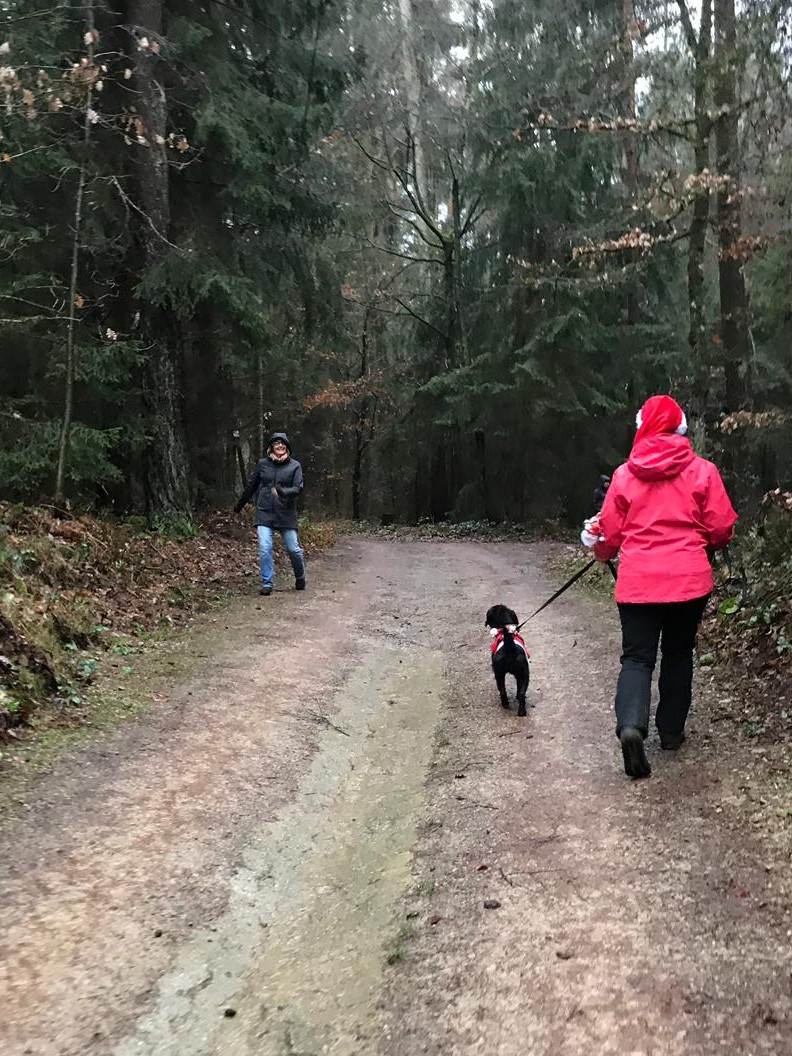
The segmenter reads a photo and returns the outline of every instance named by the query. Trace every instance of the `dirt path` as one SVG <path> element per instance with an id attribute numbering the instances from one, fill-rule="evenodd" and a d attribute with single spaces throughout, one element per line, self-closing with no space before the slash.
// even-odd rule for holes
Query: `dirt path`
<path id="1" fill-rule="evenodd" d="M 34 790 L 29 811 L 6 822 L 0 834 L 0 884 L 4 910 L 0 944 L 0 1050 L 7 1056 L 270 1056 L 468 1054 L 559 1056 L 792 1053 L 792 932 L 788 842 L 781 821 L 766 835 L 775 756 L 729 740 L 730 727 L 702 703 L 680 757 L 653 752 L 653 780 L 631 785 L 619 771 L 611 710 L 617 631 L 610 606 L 578 595 L 564 597 L 530 627 L 533 708 L 525 721 L 500 711 L 488 670 L 482 613 L 497 599 L 527 613 L 549 590 L 540 547 L 454 543 L 404 544 L 346 540 L 315 570 L 310 593 L 242 600 L 228 612 L 222 636 L 195 637 L 194 675 L 158 711 L 64 762 Z"/>

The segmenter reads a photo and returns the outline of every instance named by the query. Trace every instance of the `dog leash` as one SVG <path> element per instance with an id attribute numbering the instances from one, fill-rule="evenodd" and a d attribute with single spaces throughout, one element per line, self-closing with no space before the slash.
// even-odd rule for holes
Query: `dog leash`
<path id="1" fill-rule="evenodd" d="M 545 609 L 573 585 L 595 565 L 599 562 L 595 557 L 575 574 L 534 612 L 517 626 L 517 632 L 528 622 Z M 606 563 L 615 581 L 617 577 L 617 573 L 612 561 L 608 560 Z"/>

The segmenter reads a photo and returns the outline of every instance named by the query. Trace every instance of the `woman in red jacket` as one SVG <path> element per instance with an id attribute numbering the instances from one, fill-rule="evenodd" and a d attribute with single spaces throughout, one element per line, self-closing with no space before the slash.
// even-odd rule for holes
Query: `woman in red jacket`
<path id="1" fill-rule="evenodd" d="M 622 624 L 623 648 L 616 697 L 617 732 L 623 752 L 625 772 L 633 778 L 647 777 L 652 772 L 643 747 L 648 731 L 652 675 L 660 643 L 662 653 L 659 680 L 659 702 L 655 719 L 663 749 L 677 750 L 685 739 L 684 729 L 691 702 L 693 654 L 698 626 L 713 586 L 710 551 L 728 545 L 737 519 L 716 466 L 695 454 L 686 436 L 687 424 L 682 409 L 669 395 L 648 399 L 637 416 L 638 429 L 629 459 L 615 471 L 599 516 L 588 523 L 581 538 L 602 561 L 621 553 L 615 594 Z"/>

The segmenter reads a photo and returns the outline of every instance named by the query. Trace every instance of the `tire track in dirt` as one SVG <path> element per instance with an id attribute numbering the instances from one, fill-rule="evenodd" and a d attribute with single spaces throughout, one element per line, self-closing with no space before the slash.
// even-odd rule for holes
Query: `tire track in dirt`
<path id="1" fill-rule="evenodd" d="M 247 845 L 226 912 L 182 948 L 166 976 L 159 982 L 154 1010 L 138 1024 L 133 1037 L 118 1046 L 115 1056 L 180 1056 L 184 1053 L 224 1056 L 278 1056 L 282 1053 L 346 1053 L 371 1051 L 369 1026 L 383 976 L 385 946 L 393 931 L 392 918 L 410 880 L 411 850 L 423 804 L 423 782 L 429 761 L 443 674 L 443 654 L 429 651 L 414 653 L 408 666 L 402 650 L 379 646 L 372 637 L 365 659 L 340 690 L 338 705 L 293 801 L 279 820 Z M 224 1020 L 217 1011 L 232 1007 L 235 1015 Z"/>

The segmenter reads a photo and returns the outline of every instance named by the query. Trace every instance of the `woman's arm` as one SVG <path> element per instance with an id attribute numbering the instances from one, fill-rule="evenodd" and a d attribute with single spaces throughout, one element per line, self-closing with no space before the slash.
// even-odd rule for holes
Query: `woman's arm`
<path id="1" fill-rule="evenodd" d="M 286 497 L 291 497 L 299 495 L 303 488 L 303 473 L 302 468 L 298 463 L 293 476 L 293 483 L 289 486 L 284 486 L 278 485 L 278 491 L 281 496 Z"/>
<path id="2" fill-rule="evenodd" d="M 617 554 L 624 540 L 624 525 L 629 506 L 621 488 L 621 482 L 622 474 L 617 471 L 608 489 L 603 506 L 598 518 L 600 541 L 593 548 L 594 555 L 598 560 L 605 561 L 613 559 Z"/>
<path id="3" fill-rule="evenodd" d="M 247 486 L 240 497 L 235 507 L 236 512 L 240 512 L 247 502 L 251 499 L 258 489 L 260 481 L 259 467 L 257 466 Z"/>
<path id="4" fill-rule="evenodd" d="M 718 469 L 709 462 L 707 485 L 701 505 L 702 521 L 708 537 L 708 545 L 716 550 L 727 546 L 734 536 L 734 527 L 738 518 L 729 498 Z"/>

